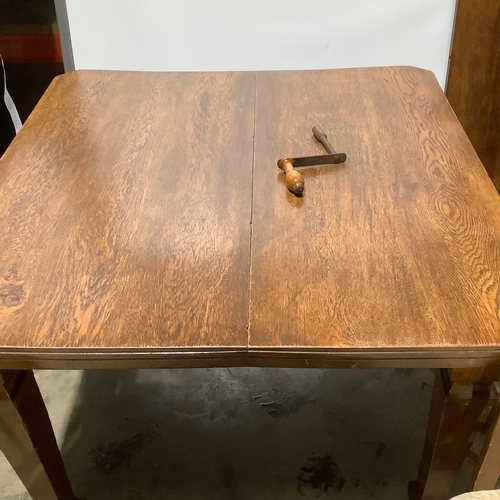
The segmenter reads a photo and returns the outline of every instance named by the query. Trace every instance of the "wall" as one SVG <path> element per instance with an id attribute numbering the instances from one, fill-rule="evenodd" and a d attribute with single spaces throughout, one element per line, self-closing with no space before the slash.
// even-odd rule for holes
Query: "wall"
<path id="1" fill-rule="evenodd" d="M 433 70 L 443 86 L 446 78 L 455 4 L 455 0 L 89 0 L 66 0 L 75 68 L 81 69 L 177 70 L 232 70 L 309 69 L 387 65 L 413 65 Z"/>

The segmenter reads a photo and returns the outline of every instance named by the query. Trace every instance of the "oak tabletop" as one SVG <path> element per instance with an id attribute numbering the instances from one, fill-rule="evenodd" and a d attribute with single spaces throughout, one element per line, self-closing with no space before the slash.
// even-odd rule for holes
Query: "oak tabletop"
<path id="1" fill-rule="evenodd" d="M 248 74 L 162 74 L 107 72 L 76 72 L 56 78 L 1 161 L 0 174 L 0 291 L 0 343 L 7 348 L 133 349 L 139 347 L 175 348 L 207 346 L 247 347 L 248 284 L 254 121 L 255 75 Z"/>
<path id="2" fill-rule="evenodd" d="M 151 360 L 174 355 L 232 356 L 242 363 L 253 357 L 333 356 L 357 358 L 425 359 L 474 358 L 488 362 L 500 359 L 500 199 L 432 73 L 409 67 L 340 70 L 224 73 L 158 73 L 99 71 L 78 71 L 56 78 L 0 162 L 0 365 L 55 367 L 58 361 L 111 359 Z M 304 169 L 306 196 L 297 197 L 288 191 L 275 162 L 280 158 L 325 153 L 310 131 L 313 125 L 321 125 L 336 150 L 348 154 L 346 163 Z"/>
<path id="3" fill-rule="evenodd" d="M 500 199 L 432 73 L 407 67 L 260 74 L 257 83 L 256 129 L 251 276 L 250 339 L 251 346 L 356 349 L 429 349 L 479 347 L 498 349 L 500 342 Z M 314 123 L 320 123 L 336 150 L 348 154 L 346 163 L 311 169 L 306 173 L 306 196 L 297 199 L 278 182 L 269 180 L 269 159 L 322 151 L 309 130 Z"/>

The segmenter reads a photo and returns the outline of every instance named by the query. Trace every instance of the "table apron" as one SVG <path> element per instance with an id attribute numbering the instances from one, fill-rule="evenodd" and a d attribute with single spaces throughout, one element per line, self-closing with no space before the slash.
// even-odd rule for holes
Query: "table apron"
<path id="1" fill-rule="evenodd" d="M 440 350 L 414 350 L 410 351 L 384 350 L 361 351 L 355 350 L 329 351 L 323 350 L 267 349 L 219 350 L 176 350 L 162 351 L 158 350 L 112 351 L 43 350 L 27 351 L 0 351 L 0 369 L 18 369 L 22 370 L 41 369 L 138 369 L 236 367 L 272 367 L 295 368 L 344 368 L 463 368 L 500 367 L 500 350 Z"/>

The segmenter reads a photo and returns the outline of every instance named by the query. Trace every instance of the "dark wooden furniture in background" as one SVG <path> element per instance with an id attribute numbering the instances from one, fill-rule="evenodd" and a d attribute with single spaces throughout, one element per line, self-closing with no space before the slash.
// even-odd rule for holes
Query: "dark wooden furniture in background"
<path id="1" fill-rule="evenodd" d="M 447 88 L 447 96 L 455 112 L 490 176 L 496 188 L 500 191 L 500 0 L 458 0 Z"/>
<path id="2" fill-rule="evenodd" d="M 500 198 L 431 72 L 408 67 L 315 71 L 244 73 L 159 73 L 82 71 L 56 78 L 0 162 L 0 366 L 5 388 L 0 394 L 0 433 L 24 424 L 28 429 L 19 440 L 19 453 L 29 460 L 40 457 L 36 471 L 47 478 L 36 483 L 49 489 L 33 499 L 69 498 L 66 474 L 49 469 L 57 452 L 54 440 L 46 440 L 44 452 L 8 381 L 31 380 L 30 369 L 152 368 L 218 366 L 333 367 L 417 367 L 454 368 L 449 383 L 437 384 L 419 479 L 411 488 L 412 499 L 448 499 L 448 490 L 475 434 L 492 410 L 491 383 L 500 376 Z M 299 199 L 289 192 L 275 163 L 280 157 L 324 152 L 310 130 L 319 123 L 340 151 L 347 153 L 347 163 L 302 171 L 307 180 L 307 195 Z M 32 478 L 25 466 L 16 469 L 28 487 Z M 32 388 L 24 396 L 40 400 Z M 49 422 L 41 418 L 46 433 L 51 434 Z"/>
<path id="3" fill-rule="evenodd" d="M 24 2 L 21 9 L 17 0 L 2 0 L 0 14 L 0 51 L 6 64 L 33 63 L 62 63 L 62 55 L 54 0 L 32 0 Z"/>
<path id="4" fill-rule="evenodd" d="M 55 10 L 54 0 L 35 0 L 25 1 L 21 4 L 15 0 L 0 0 L 0 52 L 5 64 L 8 90 L 20 115 L 21 121 L 25 121 L 47 88 L 54 77 L 64 72 L 61 49 Z M 0 116 L 0 157 L 8 146 L 13 137 L 8 117 Z"/>

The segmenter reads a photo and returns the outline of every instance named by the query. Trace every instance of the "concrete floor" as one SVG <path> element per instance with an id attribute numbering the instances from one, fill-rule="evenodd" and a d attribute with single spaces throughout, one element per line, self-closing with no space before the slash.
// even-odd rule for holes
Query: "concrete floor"
<path id="1" fill-rule="evenodd" d="M 405 499 L 407 482 L 416 478 L 424 437 L 433 381 L 432 370 L 322 370 L 232 368 L 218 369 L 119 371 L 38 371 L 36 375 L 47 405 L 75 493 L 86 500 L 170 499 L 287 500 L 308 498 L 379 499 Z M 29 496 L 5 459 L 0 454 L 0 498 L 4 500 L 28 500 Z M 469 459 L 453 494 L 463 491 L 466 476 L 473 464 Z"/>

